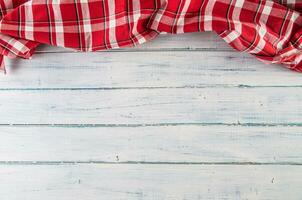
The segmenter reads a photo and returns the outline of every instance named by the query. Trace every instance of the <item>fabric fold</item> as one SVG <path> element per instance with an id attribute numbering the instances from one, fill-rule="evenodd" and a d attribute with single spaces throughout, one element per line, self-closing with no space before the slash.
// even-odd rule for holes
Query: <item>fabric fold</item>
<path id="1" fill-rule="evenodd" d="M 5 70 L 3 56 L 14 58 L 18 57 L 27 59 L 31 57 L 39 43 L 74 49 L 76 51 L 94 51 L 135 46 L 154 39 L 161 33 L 177 34 L 184 33 L 210 31 L 215 32 L 235 50 L 249 53 L 265 63 L 272 63 L 281 64 L 295 71 L 302 71 L 302 14 L 302 3 L 294 1 L 247 0 L 113 0 L 0 0 L 0 67 Z"/>
<path id="2" fill-rule="evenodd" d="M 16 58 L 18 57 L 26 59 L 32 58 L 31 57 L 39 43 L 20 38 L 19 38 L 14 37 L 7 34 L 0 33 L 0 69 L 4 71 L 4 73 L 6 72 L 4 60 L 4 56 L 6 56 L 9 58 Z M 0 0 L 0 27 L 4 17 L 17 8 L 21 5 L 27 2 L 29 0 Z"/>
<path id="3" fill-rule="evenodd" d="M 189 10 L 179 1 L 179 7 L 175 13 L 173 5 L 169 6 L 160 12 L 161 18 L 155 15 L 148 28 L 156 29 L 160 32 L 165 32 L 174 34 L 181 33 L 208 31 L 214 31 L 232 47 L 236 50 L 249 53 L 265 63 L 275 63 L 282 64 L 289 68 L 297 71 L 301 71 L 301 57 L 302 53 L 301 49 L 302 23 L 302 18 L 301 14 L 282 5 L 272 1 L 244 0 L 222 1 L 200 1 L 199 4 L 194 4 Z M 179 22 L 182 17 L 184 22 L 180 24 Z M 296 9 L 300 9 L 300 4 Z"/>

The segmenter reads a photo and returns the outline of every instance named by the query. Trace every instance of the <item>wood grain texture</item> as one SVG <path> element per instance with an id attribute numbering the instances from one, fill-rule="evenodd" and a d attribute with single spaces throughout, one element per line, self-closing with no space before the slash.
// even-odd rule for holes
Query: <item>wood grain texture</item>
<path id="1" fill-rule="evenodd" d="M 238 165 L 230 166 L 222 165 L 218 166 L 212 165 L 106 165 L 86 164 L 84 165 L 47 165 L 25 166 L 0 166 L 0 173 L 1 177 L 0 184 L 0 195 L 1 199 L 20 200 L 21 195 L 23 200 L 38 200 L 42 199 L 53 200 L 59 199 L 70 200 L 79 199 L 92 200 L 96 199 L 125 200 L 182 200 L 187 199 L 191 200 L 208 199 L 268 199 L 277 200 L 290 199 L 294 200 L 299 198 L 302 194 L 301 188 L 302 180 L 301 166 L 242 166 Z"/>
<path id="2" fill-rule="evenodd" d="M 29 61 L 11 60 L 7 62 L 9 75 L 0 75 L 0 200 L 101 199 L 154 200 L 241 199 L 301 199 L 302 131 L 302 83 L 301 74 L 292 72 L 277 65 L 265 65 L 248 55 L 235 52 L 213 33 L 197 33 L 174 36 L 162 36 L 158 39 L 137 48 L 91 53 L 76 53 L 66 49 L 40 46 L 34 59 Z"/>
<path id="3" fill-rule="evenodd" d="M 227 51 L 217 51 L 216 43 L 212 40 L 204 39 L 198 35 L 184 37 L 179 36 L 165 42 L 164 38 L 158 42 L 163 45 L 151 43 L 144 49 L 136 48 L 131 52 L 118 52 L 114 51 L 91 53 L 71 53 L 71 51 L 56 53 L 57 48 L 46 49 L 43 53 L 35 55 L 34 59 L 29 61 L 24 61 L 20 59 L 8 60 L 7 64 L 9 76 L 2 75 L 0 81 L 0 89 L 21 89 L 82 88 L 117 88 L 158 87 L 236 87 L 244 86 L 255 87 L 300 87 L 302 84 L 301 74 L 282 68 L 278 65 L 265 65 L 248 54 L 235 52 L 230 49 Z M 169 47 L 169 51 L 164 50 L 165 45 Z M 204 49 L 204 46 L 210 47 L 213 49 Z M 197 40 L 196 36 L 202 38 Z M 179 42 L 177 38 L 182 38 Z M 184 45 L 186 49 L 181 49 Z M 175 46 L 174 50 L 171 46 Z M 146 49 L 151 51 L 146 52 Z"/>
<path id="4" fill-rule="evenodd" d="M 251 56 L 234 52 L 205 52 L 201 51 L 187 52 L 178 52 L 172 51 L 170 52 L 112 52 L 82 53 L 45 53 L 37 55 L 34 59 L 29 61 L 13 60 L 7 63 L 8 66 L 19 66 L 20 69 L 11 71 L 8 75 L 0 79 L 0 89 L 50 88 L 103 88 L 168 87 L 214 87 L 218 86 L 222 87 L 255 86 L 302 86 L 301 74 L 284 69 L 277 65 L 265 65 Z"/>
<path id="5" fill-rule="evenodd" d="M 204 163 L 245 163 L 258 164 L 256 163 L 287 164 L 302 164 L 302 148 L 301 144 L 302 136 L 302 127 L 252 127 L 230 126 L 195 126 L 197 125 L 183 126 L 139 127 L 22 127 L 0 127 L 1 136 L 0 145 L 0 162 L 5 163 L 51 163 L 71 162 L 124 163 L 168 163 L 172 164 L 183 163 L 191 164 Z"/>
<path id="6" fill-rule="evenodd" d="M 110 124 L 117 125 L 121 124 L 125 125 L 172 124 L 225 124 L 280 125 L 301 125 L 302 107 L 302 88 L 279 88 L 275 90 L 268 88 L 184 88 L 180 89 L 154 89 L 80 90 L 41 90 L 31 91 L 2 91 L 0 94 L 0 115 L 3 116 L 0 120 L 0 124 L 78 124 L 103 125 Z"/>

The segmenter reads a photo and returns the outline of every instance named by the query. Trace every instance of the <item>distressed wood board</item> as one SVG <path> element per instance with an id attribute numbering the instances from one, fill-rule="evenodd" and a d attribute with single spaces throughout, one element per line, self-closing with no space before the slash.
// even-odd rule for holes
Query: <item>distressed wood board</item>
<path id="1" fill-rule="evenodd" d="M 301 199 L 302 144 L 302 81 L 301 74 L 293 72 L 276 65 L 265 65 L 249 55 L 235 52 L 216 36 L 211 33 L 198 33 L 173 36 L 163 35 L 156 40 L 136 48 L 92 53 L 77 53 L 67 49 L 41 46 L 32 60 L 7 60 L 8 75 L 0 75 L 0 199 L 8 200 L 97 199 L 173 200 L 224 199 Z"/>

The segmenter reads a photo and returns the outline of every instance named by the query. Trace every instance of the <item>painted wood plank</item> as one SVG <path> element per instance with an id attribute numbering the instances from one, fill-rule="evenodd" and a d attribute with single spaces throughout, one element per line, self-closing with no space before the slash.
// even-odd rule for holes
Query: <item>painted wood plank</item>
<path id="1" fill-rule="evenodd" d="M 302 195 L 301 184 L 302 186 L 302 179 L 301 166 L 231 166 L 223 165 L 219 166 L 211 165 L 106 165 L 85 164 L 87 165 L 68 165 L 4 166 L 0 166 L 0 195 L 1 199 L 17 200 L 22 199 L 38 200 L 42 199 L 49 200 L 61 199 L 68 200 L 80 199 L 91 200 L 97 199 L 126 200 L 181 200 L 188 199 L 192 200 L 207 199 L 270 199 L 274 200 L 293 199 L 300 199 Z"/>
<path id="2" fill-rule="evenodd" d="M 125 48 L 112 51 L 155 51 L 162 50 L 160 51 L 169 50 L 212 50 L 229 51 L 232 49 L 225 42 L 214 33 L 208 32 L 203 32 L 199 33 L 190 33 L 174 35 L 168 34 L 162 34 L 157 38 L 153 40 L 138 46 L 135 48 Z M 45 53 L 54 52 L 71 52 L 74 50 L 58 47 L 54 47 L 47 45 L 42 45 L 38 47 L 36 52 L 41 52 Z"/>
<path id="3" fill-rule="evenodd" d="M 270 86 L 274 87 L 285 86 L 302 86 L 302 81 L 301 74 L 284 69 L 277 65 L 266 65 L 248 55 L 231 52 L 187 52 L 103 52 L 82 54 L 68 53 L 64 53 L 38 54 L 32 61 L 18 60 L 14 60 L 7 63 L 8 68 L 18 68 L 18 70 L 11 70 L 8 75 L 0 75 L 0 89 L 57 88 L 111 88 L 164 87 L 220 87 L 257 86 Z"/>
<path id="4" fill-rule="evenodd" d="M 280 88 L 276 90 L 268 88 L 185 88 L 183 89 L 145 89 L 89 90 L 67 90 L 1 91 L 0 96 L 0 124 L 122 124 L 126 125 L 137 124 L 196 123 L 209 124 L 270 124 L 301 125 L 302 107 L 302 88 Z"/>
<path id="5" fill-rule="evenodd" d="M 230 126 L 185 126 L 140 127 L 89 127 L 85 128 L 69 127 L 0 127 L 1 136 L 0 145 L 0 162 L 35 162 L 114 162 L 118 163 L 129 162 L 147 163 L 151 162 L 156 163 L 239 163 L 289 163 L 302 164 L 302 127 L 252 127 Z"/>

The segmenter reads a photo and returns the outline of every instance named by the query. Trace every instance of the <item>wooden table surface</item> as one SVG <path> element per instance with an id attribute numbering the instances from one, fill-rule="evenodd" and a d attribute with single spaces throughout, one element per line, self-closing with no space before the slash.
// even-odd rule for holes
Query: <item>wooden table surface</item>
<path id="1" fill-rule="evenodd" d="M 302 199 L 302 74 L 293 72 L 276 65 L 264 65 L 251 56 L 243 53 L 235 52 L 216 36 L 210 33 L 191 34 L 174 36 L 164 35 L 152 42 L 137 48 L 91 53 L 77 53 L 61 48 L 41 47 L 32 60 L 7 60 L 9 75 L 0 75 L 0 200 L 122 200 L 186 200 L 209 199 Z"/>

